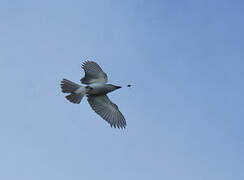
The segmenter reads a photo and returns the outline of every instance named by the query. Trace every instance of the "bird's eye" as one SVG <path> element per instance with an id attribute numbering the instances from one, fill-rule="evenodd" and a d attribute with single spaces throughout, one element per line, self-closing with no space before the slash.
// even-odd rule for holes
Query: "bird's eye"
<path id="1" fill-rule="evenodd" d="M 89 86 L 87 86 L 86 89 L 91 90 L 93 90 L 93 88 Z"/>

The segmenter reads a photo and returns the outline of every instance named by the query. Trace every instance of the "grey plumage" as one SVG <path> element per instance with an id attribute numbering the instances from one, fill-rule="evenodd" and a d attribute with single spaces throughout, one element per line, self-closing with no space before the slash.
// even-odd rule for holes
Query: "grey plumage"
<path id="1" fill-rule="evenodd" d="M 82 81 L 80 82 L 84 84 L 101 83 L 107 83 L 108 80 L 107 77 L 106 73 L 104 73 L 100 66 L 96 63 L 92 61 L 85 61 L 82 65 L 82 67 L 85 72 L 85 76 L 79 81 Z"/>
<path id="2" fill-rule="evenodd" d="M 83 87 L 73 82 L 66 79 L 63 79 L 61 82 L 61 86 L 62 92 L 67 93 L 71 93 L 71 94 L 66 96 L 66 99 L 75 104 L 79 104 L 80 103 L 82 99 L 85 94 L 85 91 L 86 90 L 82 90 L 84 91 L 84 93 L 77 93 L 75 92 L 79 89 L 83 89 L 83 88 Z"/>
<path id="3" fill-rule="evenodd" d="M 108 98 L 107 93 L 111 92 L 122 87 L 110 84 L 106 84 L 108 79 L 106 74 L 96 62 L 92 61 L 85 61 L 82 65 L 83 70 L 85 71 L 85 76 L 80 79 L 81 83 L 88 85 L 84 87 L 64 78 L 61 82 L 61 86 L 62 92 L 67 93 L 71 93 L 65 97 L 66 99 L 73 103 L 78 104 L 80 103 L 84 95 L 87 95 L 87 99 L 92 109 L 106 121 L 110 124 L 111 127 L 118 128 L 126 128 L 126 121 L 124 117 L 118 108 L 119 107 L 115 104 Z"/>
<path id="4" fill-rule="evenodd" d="M 125 128 L 126 124 L 125 118 L 119 110 L 116 104 L 115 104 L 109 99 L 107 95 L 101 95 L 99 96 L 88 96 L 88 101 L 93 110 L 98 114 L 111 125 L 111 127 Z"/>
<path id="5" fill-rule="evenodd" d="M 83 96 L 79 95 L 81 94 L 71 93 L 71 94 L 66 96 L 65 95 L 66 99 L 75 104 L 79 104 L 80 103 Z"/>
<path id="6" fill-rule="evenodd" d="M 61 82 L 61 86 L 62 92 L 66 93 L 70 93 L 75 91 L 76 90 L 81 87 L 81 86 L 69 80 L 65 79 L 64 78 Z"/>

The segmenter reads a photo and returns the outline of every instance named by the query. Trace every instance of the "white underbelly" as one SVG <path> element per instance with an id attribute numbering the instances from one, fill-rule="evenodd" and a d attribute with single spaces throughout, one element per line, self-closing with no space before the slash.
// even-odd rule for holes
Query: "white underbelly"
<path id="1" fill-rule="evenodd" d="M 88 91 L 87 95 L 88 94 L 97 95 L 103 94 L 106 94 L 107 92 L 106 84 L 102 83 L 94 83 L 92 84 L 91 84 L 88 86 L 92 88 Z"/>

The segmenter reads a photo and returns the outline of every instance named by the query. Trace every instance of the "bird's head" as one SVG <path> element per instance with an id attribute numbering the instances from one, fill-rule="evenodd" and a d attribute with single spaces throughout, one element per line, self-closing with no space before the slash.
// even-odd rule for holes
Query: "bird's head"
<path id="1" fill-rule="evenodd" d="M 111 85 L 113 84 L 108 84 L 107 87 L 108 91 L 110 92 L 115 90 L 121 88 L 121 86 Z"/>

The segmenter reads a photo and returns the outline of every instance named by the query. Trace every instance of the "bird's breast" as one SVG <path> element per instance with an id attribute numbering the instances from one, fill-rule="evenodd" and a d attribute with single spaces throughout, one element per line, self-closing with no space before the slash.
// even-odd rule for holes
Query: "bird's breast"
<path id="1" fill-rule="evenodd" d="M 92 95 L 97 95 L 106 94 L 108 91 L 106 87 L 106 84 L 102 83 L 104 84 L 98 83 L 95 83 L 91 84 L 87 87 L 90 87 L 88 92 L 87 93 L 87 94 Z"/>

